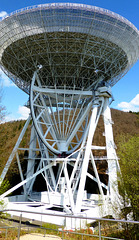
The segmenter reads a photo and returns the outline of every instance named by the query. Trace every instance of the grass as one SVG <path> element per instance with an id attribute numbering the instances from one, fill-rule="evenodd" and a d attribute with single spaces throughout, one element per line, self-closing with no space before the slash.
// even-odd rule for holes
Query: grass
<path id="1" fill-rule="evenodd" d="M 13 228 L 6 228 L 8 229 L 4 228 L 6 229 L 0 228 L 0 239 L 13 240 L 17 239 L 18 232 L 17 229 Z M 22 230 L 21 229 L 20 235 L 22 235 L 26 234 L 26 231 Z"/>
<path id="2" fill-rule="evenodd" d="M 30 224 L 29 225 L 25 224 L 22 224 L 20 234 L 20 236 L 30 233 L 39 233 L 44 235 L 54 235 L 60 237 L 62 238 L 60 239 L 73 240 L 97 240 L 100 238 L 93 236 L 92 237 L 93 233 L 92 230 L 88 227 L 89 228 L 73 231 L 67 231 L 63 229 L 65 228 L 54 224 L 44 223 L 41 227 Z M 128 239 L 129 235 L 124 229 L 119 229 L 118 231 L 117 225 L 106 224 L 104 225 L 102 224 L 101 234 L 106 237 L 106 236 L 109 237 L 125 239 L 136 240 L 138 239 L 138 236 L 133 234 Z M 6 223 L 5 219 L 1 219 L 0 224 L 0 239 L 13 240 L 17 239 L 18 233 L 18 223 L 12 227 L 13 223 L 11 221 L 7 221 L 7 225 Z M 94 235 L 98 235 L 98 227 L 95 227 L 95 231 Z M 2 226 L 1 222 L 2 223 L 4 224 Z M 6 231 L 6 226 L 7 226 L 7 230 Z"/>
<path id="3" fill-rule="evenodd" d="M 46 223 L 45 223 L 41 225 L 43 226 L 38 227 L 38 226 L 36 227 L 31 224 L 27 225 L 25 224 L 21 226 L 20 236 L 30 233 L 37 233 L 49 235 L 55 235 L 61 237 L 61 239 L 72 240 L 78 240 L 82 239 L 82 235 L 84 235 L 83 239 L 88 240 L 97 240 L 99 239 L 92 236 L 91 237 L 92 233 L 89 228 L 87 229 L 82 229 L 78 231 L 76 229 L 75 233 L 74 231 L 64 231 L 64 228 L 60 226 L 52 224 Z M 18 224 L 15 224 L 17 225 L 12 227 L 12 225 L 13 225 L 11 221 L 6 221 L 5 219 L 1 219 L 1 222 L 3 222 L 3 227 L 0 223 L 0 239 L 4 239 L 8 240 L 17 239 L 18 233 Z M 88 236 L 86 235 L 89 234 Z M 7 226 L 7 230 L 6 228 Z"/>

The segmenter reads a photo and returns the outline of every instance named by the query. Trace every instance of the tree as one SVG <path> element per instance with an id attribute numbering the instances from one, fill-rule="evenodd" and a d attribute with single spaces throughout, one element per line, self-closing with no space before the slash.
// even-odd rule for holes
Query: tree
<path id="1" fill-rule="evenodd" d="M 2 122 L 4 118 L 6 113 L 6 109 L 5 106 L 2 105 L 2 85 L 0 85 L 0 124 Z"/>
<path id="2" fill-rule="evenodd" d="M 120 158 L 120 163 L 121 173 L 119 185 L 119 191 L 120 195 L 122 198 L 122 203 L 121 214 L 126 220 L 130 215 L 130 219 L 132 217 L 134 221 L 139 221 L 139 135 L 135 136 L 134 136 L 125 135 L 120 137 L 120 140 L 118 146 L 118 155 Z M 128 233 L 129 238 L 127 237 L 126 239 L 137 239 L 137 230 L 138 232 L 137 226 L 131 227 L 130 225 L 130 231 L 128 225 L 126 225 L 126 230 Z M 130 232 L 130 237 L 129 235 Z"/>

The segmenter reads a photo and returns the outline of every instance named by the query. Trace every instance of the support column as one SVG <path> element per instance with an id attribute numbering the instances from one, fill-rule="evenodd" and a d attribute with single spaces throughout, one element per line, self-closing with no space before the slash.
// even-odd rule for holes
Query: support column
<path id="1" fill-rule="evenodd" d="M 21 142 L 24 135 L 31 120 L 31 117 L 30 114 L 22 130 L 18 139 L 12 152 L 6 164 L 2 173 L 0 177 L 0 186 L 5 177 L 12 161 L 16 153 Z"/>
<path id="2" fill-rule="evenodd" d="M 30 144 L 29 149 L 29 153 L 27 167 L 27 171 L 26 178 L 28 178 L 34 174 L 35 158 L 35 150 L 33 149 L 36 149 L 36 144 L 37 138 L 35 129 L 33 125 L 32 125 L 31 129 Z M 30 183 L 32 182 L 27 182 L 26 187 L 28 193 L 28 190 L 30 186 Z M 32 191 L 32 189 L 29 190 Z"/>
<path id="3" fill-rule="evenodd" d="M 118 161 L 115 149 L 115 147 L 113 135 L 112 124 L 111 113 L 109 105 L 109 98 L 105 98 L 104 106 L 103 111 L 104 126 L 105 130 L 106 147 L 108 163 L 109 184 L 109 193 L 111 198 L 111 202 L 114 203 L 117 197 L 118 193 L 117 176 L 117 161 Z"/>
<path id="4" fill-rule="evenodd" d="M 88 135 L 86 147 L 85 152 L 84 158 L 82 166 L 80 182 L 79 183 L 79 187 L 77 195 L 76 206 L 76 213 L 79 213 L 81 210 L 82 201 L 83 199 L 85 186 L 87 173 L 89 161 L 90 156 L 91 152 L 91 147 L 94 134 L 96 126 L 95 125 L 97 124 L 95 124 L 97 116 L 98 105 L 94 105 L 94 107 L 92 111 L 92 114 L 90 120 L 90 125 Z"/>

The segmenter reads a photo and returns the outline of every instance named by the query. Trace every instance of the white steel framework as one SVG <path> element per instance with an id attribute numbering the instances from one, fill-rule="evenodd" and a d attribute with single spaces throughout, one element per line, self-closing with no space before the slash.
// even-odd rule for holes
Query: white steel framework
<path id="1" fill-rule="evenodd" d="M 72 214 L 92 214 L 96 217 L 112 214 L 109 204 L 113 204 L 117 198 L 117 171 L 119 167 L 114 144 L 110 108 L 110 104 L 112 97 L 111 88 L 132 66 L 139 59 L 139 32 L 134 25 L 124 18 L 108 10 L 88 5 L 67 3 L 45 4 L 26 8 L 12 13 L 0 22 L 0 65 L 3 70 L 15 83 L 19 87 L 29 95 L 31 114 L 24 127 L 1 175 L 2 182 L 15 155 L 16 156 L 21 182 L 3 194 L 1 198 L 5 197 L 19 188 L 23 189 L 20 196 L 10 197 L 13 201 L 18 202 L 22 201 L 26 207 L 44 207 L 45 211 L 50 210 L 55 210 Z M 94 138 L 101 116 L 103 119 L 105 140 L 103 146 L 94 142 Z M 28 148 L 21 148 L 20 144 L 32 120 L 32 125 L 30 137 L 30 143 Z M 26 173 L 23 172 L 20 160 L 20 151 L 28 151 Z M 104 173 L 100 175 L 99 169 L 102 163 L 105 167 Z M 105 206 L 102 212 L 101 206 Z M 37 182 L 37 191 L 35 188 Z"/>
<path id="2" fill-rule="evenodd" d="M 112 123 L 109 105 L 109 99 L 112 97 L 111 92 L 111 88 L 106 86 L 100 87 L 93 93 L 90 91 L 80 91 L 74 90 L 70 91 L 57 89 L 51 89 L 43 88 L 38 84 L 40 83 L 37 71 L 33 75 L 30 97 L 31 112 L 33 123 L 31 131 L 31 136 L 30 145 L 28 151 L 28 163 L 26 177 L 23 174 L 20 163 L 18 151 L 22 150 L 19 146 L 24 134 L 31 119 L 30 116 L 28 120 L 3 171 L 1 177 L 3 180 L 15 154 L 17 159 L 21 180 L 21 182 L 3 194 L 2 198 L 8 195 L 23 185 L 23 192 L 22 194 L 24 201 L 38 201 L 55 206 L 61 206 L 63 212 L 74 214 L 80 213 L 82 211 L 90 210 L 93 205 L 94 200 L 93 195 L 93 188 L 90 192 L 86 184 L 88 178 L 91 185 L 91 182 L 96 182 L 98 191 L 97 206 L 99 201 L 103 204 L 109 201 L 114 202 L 117 194 L 116 189 L 118 162 L 115 150 L 112 129 Z M 101 115 L 103 115 L 106 145 L 102 146 L 93 145 L 93 138 Z M 43 176 L 46 186 L 45 192 L 47 193 L 43 200 L 33 191 L 33 186 L 39 174 Z M 98 161 L 106 161 L 108 165 L 108 184 L 104 183 L 100 178 L 96 163 Z M 53 101 L 48 101 L 49 97 L 49 91 Z M 35 170 L 35 162 L 39 162 Z M 38 150 L 40 153 L 40 157 L 37 157 Z M 60 109 L 56 106 L 60 103 Z M 38 86 L 35 86 L 35 79 L 36 81 Z M 98 155 L 93 154 L 97 151 Z M 106 151 L 106 157 L 103 156 Z M 103 154 L 98 153 L 104 151 Z"/>

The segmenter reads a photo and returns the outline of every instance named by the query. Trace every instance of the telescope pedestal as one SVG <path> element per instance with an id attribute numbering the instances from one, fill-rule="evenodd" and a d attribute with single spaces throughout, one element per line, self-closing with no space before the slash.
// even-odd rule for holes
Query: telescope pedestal
<path id="1" fill-rule="evenodd" d="M 26 209 L 34 211 L 36 206 L 34 205 L 40 203 L 41 208 L 44 208 L 50 211 L 54 209 L 59 212 L 76 215 L 78 214 L 95 217 L 101 217 L 112 214 L 110 206 L 114 204 L 117 194 L 117 171 L 119 166 L 114 144 L 112 126 L 112 122 L 109 104 L 109 99 L 111 96 L 110 88 L 104 87 L 99 87 L 95 93 L 95 97 L 92 103 L 92 108 L 90 117 L 80 145 L 77 150 L 66 156 L 66 150 L 59 156 L 51 152 L 48 148 L 42 141 L 38 135 L 34 126 L 32 123 L 31 132 L 30 143 L 28 151 L 27 170 L 25 177 L 22 171 L 18 153 L 20 150 L 20 143 L 30 122 L 31 116 L 22 130 L 22 136 L 20 136 L 10 157 L 7 164 L 4 169 L 2 176 L 4 177 L 15 154 L 16 155 L 21 179 L 21 182 L 3 194 L 1 197 L 5 197 L 23 185 L 23 192 L 21 196 L 12 197 L 8 198 L 17 202 L 21 201 L 25 202 Z M 105 145 L 103 146 L 94 145 L 93 143 L 94 137 L 101 114 L 103 117 L 104 127 Z M 97 167 L 96 161 L 105 161 L 109 167 L 104 174 L 108 174 L 108 184 L 105 184 L 101 179 Z M 41 191 L 37 192 L 34 189 L 34 185 L 38 180 L 38 176 L 41 174 L 45 183 L 46 188 L 42 193 Z M 88 186 L 91 182 L 96 182 L 98 194 Z M 28 202 L 32 202 L 34 204 L 29 208 Z M 105 152 L 106 156 L 103 155 L 99 152 Z M 58 223 L 57 218 L 55 223 Z M 68 223 L 66 227 L 69 228 Z"/>

